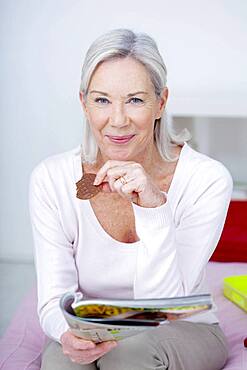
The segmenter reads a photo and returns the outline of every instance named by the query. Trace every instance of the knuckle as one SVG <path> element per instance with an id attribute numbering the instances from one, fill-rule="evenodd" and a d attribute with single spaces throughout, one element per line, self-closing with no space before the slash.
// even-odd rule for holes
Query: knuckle
<path id="1" fill-rule="evenodd" d="M 142 167 L 135 167 L 133 170 L 133 172 L 137 178 L 138 175 L 138 177 L 142 176 L 146 176 L 145 175 L 144 171 Z"/>
<path id="2" fill-rule="evenodd" d="M 124 185 L 123 186 L 121 189 L 121 191 L 124 195 L 129 196 L 132 192 L 132 188 L 130 186 Z"/>
<path id="3" fill-rule="evenodd" d="M 133 167 L 139 170 L 140 168 L 142 171 L 143 168 L 141 164 L 139 163 L 134 162 L 133 165 Z"/>
<path id="4" fill-rule="evenodd" d="M 105 165 L 105 168 L 109 168 L 108 169 L 115 164 L 115 161 L 113 160 L 109 160 L 105 163 L 104 167 Z"/>
<path id="5" fill-rule="evenodd" d="M 79 350 L 84 349 L 85 346 L 86 348 L 86 346 L 83 341 L 80 341 L 76 340 L 75 342 L 74 340 L 73 347 L 74 349 Z"/>
<path id="6" fill-rule="evenodd" d="M 80 349 L 81 347 L 81 345 L 77 340 L 73 342 L 73 348 L 76 349 Z"/>
<path id="7" fill-rule="evenodd" d="M 114 173 L 114 169 L 113 168 L 109 168 L 107 171 L 107 175 L 108 177 L 112 177 Z"/>
<path id="8" fill-rule="evenodd" d="M 147 185 L 148 180 L 146 176 L 144 174 L 141 178 L 141 179 L 145 185 L 146 183 Z"/>

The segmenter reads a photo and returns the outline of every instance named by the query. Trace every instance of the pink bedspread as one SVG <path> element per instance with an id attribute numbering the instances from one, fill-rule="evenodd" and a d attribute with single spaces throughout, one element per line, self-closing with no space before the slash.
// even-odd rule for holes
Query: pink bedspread
<path id="1" fill-rule="evenodd" d="M 36 292 L 34 288 L 23 301 L 4 336 L 0 340 L 0 370 L 40 370 L 40 365 L 41 354 L 46 338 L 40 328 L 36 311 Z M 215 301 L 218 306 L 218 316 L 222 327 L 228 339 L 230 347 L 230 353 L 229 358 L 224 370 L 247 370 L 247 350 L 243 345 L 244 338 L 247 337 L 247 314 L 225 298 L 222 293 L 223 277 L 233 275 L 237 275 L 247 274 L 247 263 L 224 263 L 210 262 L 207 267 L 207 273 L 209 285 Z"/>
<path id="2" fill-rule="evenodd" d="M 230 351 L 229 357 L 227 363 L 224 368 L 224 370 L 247 370 L 247 348 L 245 348 L 243 342 L 247 335 L 247 314 L 241 309 L 223 296 L 223 278 L 227 276 L 236 275 L 247 275 L 247 263 L 227 263 L 209 262 L 207 268 L 207 277 L 210 289 L 218 308 L 218 312 L 217 314 L 222 328 L 227 337 L 229 343 Z"/>

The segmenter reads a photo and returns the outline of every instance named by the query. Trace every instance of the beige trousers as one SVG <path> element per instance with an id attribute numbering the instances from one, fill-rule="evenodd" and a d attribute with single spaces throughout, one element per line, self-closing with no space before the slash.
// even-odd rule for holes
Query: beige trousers
<path id="1" fill-rule="evenodd" d="M 86 365 L 82 365 L 74 363 L 62 353 L 61 345 L 55 342 L 50 342 L 43 353 L 41 370 L 94 370 L 98 369 L 103 370 L 163 370 L 167 369 L 172 370 L 218 370 L 222 369 L 227 359 L 227 345 L 225 337 L 221 329 L 218 324 L 193 323 L 184 321 L 176 321 L 150 331 L 145 332 L 118 342 L 118 346 L 91 364 Z"/>

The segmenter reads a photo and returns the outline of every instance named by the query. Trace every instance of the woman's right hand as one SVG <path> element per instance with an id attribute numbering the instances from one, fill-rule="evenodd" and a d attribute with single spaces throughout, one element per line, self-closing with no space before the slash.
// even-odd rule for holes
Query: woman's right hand
<path id="1" fill-rule="evenodd" d="M 81 364 L 88 364 L 93 362 L 117 346 L 117 341 L 112 341 L 104 342 L 97 344 L 89 340 L 85 340 L 76 336 L 69 330 L 62 334 L 61 339 L 61 343 L 64 354 L 70 358 L 72 362 L 75 362 Z"/>

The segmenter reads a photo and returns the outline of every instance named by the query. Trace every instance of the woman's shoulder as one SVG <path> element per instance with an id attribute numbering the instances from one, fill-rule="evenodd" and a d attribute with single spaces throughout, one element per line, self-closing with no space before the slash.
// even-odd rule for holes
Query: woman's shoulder
<path id="1" fill-rule="evenodd" d="M 230 172 L 222 162 L 213 158 L 208 155 L 202 153 L 192 148 L 189 144 L 185 143 L 182 151 L 180 156 L 183 156 L 184 163 L 188 169 L 189 168 L 192 174 L 199 177 L 204 176 L 202 177 L 207 178 L 213 180 L 216 178 L 221 177 L 225 178 L 232 183 L 232 178 Z"/>
<path id="2" fill-rule="evenodd" d="M 49 178 L 52 179 L 56 178 L 57 179 L 68 176 L 74 175 L 74 164 L 76 159 L 80 158 L 81 147 L 80 145 L 70 150 L 54 154 L 47 157 L 43 159 L 35 165 L 31 172 L 30 179 L 37 179 L 44 180 Z"/>

